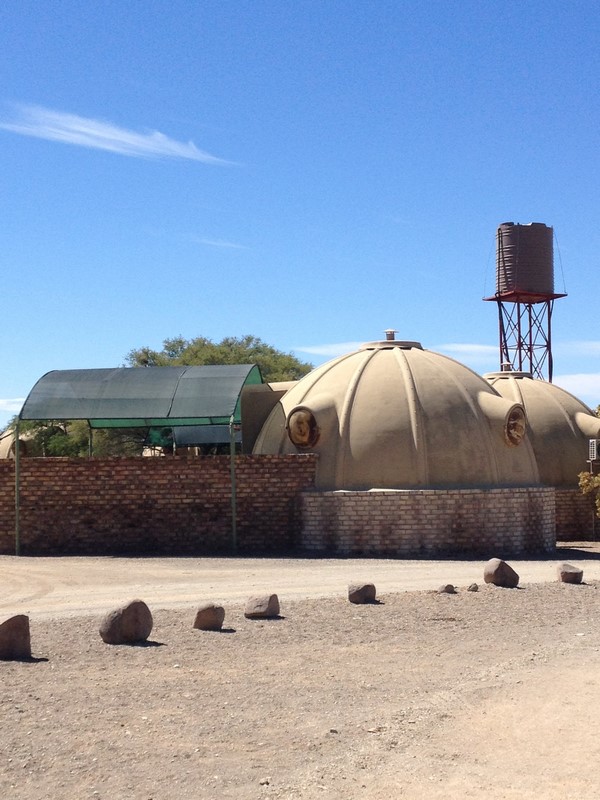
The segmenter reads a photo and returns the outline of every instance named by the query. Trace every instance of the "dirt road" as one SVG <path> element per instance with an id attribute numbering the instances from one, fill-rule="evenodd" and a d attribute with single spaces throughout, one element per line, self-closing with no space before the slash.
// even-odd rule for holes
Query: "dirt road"
<path id="1" fill-rule="evenodd" d="M 482 581 L 483 561 L 362 559 L 230 558 L 129 558 L 91 557 L 37 558 L 0 556 L 0 616 L 34 612 L 37 618 L 98 614 L 124 600 L 140 597 L 150 604 L 167 609 L 175 609 L 206 600 L 217 602 L 241 602 L 254 592 L 276 592 L 282 601 L 343 595 L 349 582 L 364 580 L 375 583 L 378 593 L 436 589 L 445 582 L 463 586 Z M 521 577 L 521 583 L 550 582 L 556 580 L 555 565 L 560 560 L 584 561 L 586 578 L 600 581 L 600 557 L 598 543 L 573 543 L 558 550 L 555 559 L 510 560 Z"/>

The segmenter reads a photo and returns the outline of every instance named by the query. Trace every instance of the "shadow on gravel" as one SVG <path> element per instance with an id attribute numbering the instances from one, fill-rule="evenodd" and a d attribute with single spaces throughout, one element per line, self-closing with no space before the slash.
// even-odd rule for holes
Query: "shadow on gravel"
<path id="1" fill-rule="evenodd" d="M 200 633 L 205 634 L 203 633 L 210 634 L 212 633 L 217 634 L 233 634 L 237 632 L 237 629 L 229 627 L 224 627 L 217 629 L 213 630 L 207 629 L 208 630 L 198 629 Z"/>
<path id="2" fill-rule="evenodd" d="M 368 600 L 358 603 L 352 603 L 350 604 L 356 608 L 362 606 L 376 606 L 385 605 L 385 601 L 378 599 Z"/>
<path id="3" fill-rule="evenodd" d="M 0 658 L 0 662 L 6 662 L 10 661 L 15 662 L 29 664 L 34 664 L 44 662 L 49 662 L 49 658 L 45 657 L 39 657 L 29 656 L 31 657 L 13 658 L 6 658 L 4 659 Z"/>
<path id="4" fill-rule="evenodd" d="M 136 647 L 143 648 L 150 648 L 161 647 L 166 646 L 166 643 L 159 642 L 150 640 L 143 640 L 138 642 L 122 643 L 116 646 Z"/>
<path id="5" fill-rule="evenodd" d="M 600 552 L 598 552 L 598 542 L 590 542 L 589 544 L 579 543 L 572 545 L 566 544 L 562 544 L 556 548 L 556 558 L 560 560 L 600 560 Z"/>

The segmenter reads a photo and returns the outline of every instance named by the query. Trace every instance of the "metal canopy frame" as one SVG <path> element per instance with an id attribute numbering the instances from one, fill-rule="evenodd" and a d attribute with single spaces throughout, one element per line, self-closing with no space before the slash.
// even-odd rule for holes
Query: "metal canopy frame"
<path id="1" fill-rule="evenodd" d="M 169 427 L 191 428 L 186 438 L 188 445 L 193 441 L 193 426 L 198 430 L 203 426 L 226 426 L 229 432 L 231 471 L 232 549 L 237 550 L 235 466 L 236 427 L 241 423 L 241 394 L 244 387 L 264 383 L 258 365 L 240 365 L 168 366 L 163 367 L 72 370 L 57 370 L 46 373 L 32 388 L 17 418 L 15 429 L 15 553 L 20 556 L 20 455 L 19 422 L 23 420 L 55 420 L 86 419 L 91 430 L 97 428 Z"/>

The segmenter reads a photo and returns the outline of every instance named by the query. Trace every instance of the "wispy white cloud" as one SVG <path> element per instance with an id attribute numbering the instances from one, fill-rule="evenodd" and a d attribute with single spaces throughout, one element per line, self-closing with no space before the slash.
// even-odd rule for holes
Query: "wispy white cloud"
<path id="1" fill-rule="evenodd" d="M 396 224 L 403 226 L 413 226 L 413 221 L 408 216 L 404 216 L 399 214 L 390 214 L 388 217 L 390 221 Z"/>
<path id="2" fill-rule="evenodd" d="M 558 341 L 553 344 L 553 351 L 566 355 L 573 356 L 600 356 L 600 341 L 592 340 L 574 340 L 572 341 Z"/>
<path id="3" fill-rule="evenodd" d="M 487 345 L 468 343 L 449 343 L 442 344 L 428 348 L 437 352 L 453 353 L 459 355 L 487 357 L 491 356 L 498 355 L 499 351 L 498 346 L 492 345 Z"/>
<path id="4" fill-rule="evenodd" d="M 494 365 L 498 364 L 499 354 L 499 350 L 498 346 L 470 343 L 446 343 L 431 346 L 426 348 L 433 351 L 444 354 L 461 362 L 467 364 L 473 368 L 480 367 L 484 367 L 484 370 L 490 370 Z"/>
<path id="5" fill-rule="evenodd" d="M 499 344 L 493 345 L 470 343 L 444 343 L 430 346 L 426 349 L 447 354 L 457 358 L 482 359 L 499 358 Z M 600 356 L 600 341 L 592 340 L 584 340 L 562 341 L 555 340 L 553 344 L 553 350 L 555 354 L 574 356 Z"/>
<path id="6" fill-rule="evenodd" d="M 214 156 L 198 148 L 192 141 L 182 142 L 172 139 L 158 131 L 138 132 L 123 128 L 106 121 L 31 105 L 18 105 L 16 109 L 16 118 L 10 121 L 0 121 L 0 129 L 28 136 L 90 148 L 104 150 L 131 157 L 185 159 L 216 165 L 224 165 L 233 163 Z"/>
<path id="7" fill-rule="evenodd" d="M 16 413 L 20 411 L 26 398 L 13 398 L 11 399 L 0 399 L 0 412 L 11 413 Z"/>
<path id="8" fill-rule="evenodd" d="M 575 373 L 553 376 L 553 383 L 571 393 L 591 406 L 596 407 L 600 402 L 600 373 Z"/>
<path id="9" fill-rule="evenodd" d="M 363 342 L 343 342 L 341 343 L 336 343 L 300 346 L 293 347 L 292 350 L 296 352 L 307 353 L 315 355 L 328 356 L 333 357 L 351 352 L 359 349 Z"/>
<path id="10" fill-rule="evenodd" d="M 240 249 L 249 249 L 247 246 L 225 240 L 215 239 L 201 238 L 197 240 L 198 242 L 205 245 L 219 248 Z"/>
<path id="11" fill-rule="evenodd" d="M 498 359 L 498 346 L 464 343 L 448 343 L 425 347 L 429 350 L 449 355 L 456 358 L 486 363 L 492 358 Z M 294 351 L 326 356 L 336 356 L 351 352 L 360 348 L 366 342 L 362 341 L 351 341 L 347 342 L 294 346 Z"/>

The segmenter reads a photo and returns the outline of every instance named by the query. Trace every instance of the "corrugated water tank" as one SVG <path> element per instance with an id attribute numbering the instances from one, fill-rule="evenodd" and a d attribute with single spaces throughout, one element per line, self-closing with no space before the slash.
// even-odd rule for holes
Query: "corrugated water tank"
<path id="1" fill-rule="evenodd" d="M 500 225 L 497 231 L 496 276 L 496 293 L 500 295 L 523 292 L 546 295 L 554 293 L 553 238 L 553 229 L 543 223 L 517 224 L 509 222 Z"/>

